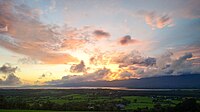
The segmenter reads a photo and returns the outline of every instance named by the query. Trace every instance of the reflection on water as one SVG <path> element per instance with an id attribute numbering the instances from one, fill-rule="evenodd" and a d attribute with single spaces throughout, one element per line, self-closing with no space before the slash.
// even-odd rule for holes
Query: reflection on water
<path id="1" fill-rule="evenodd" d="M 0 89 L 105 89 L 120 90 L 127 90 L 127 88 L 121 87 L 51 87 L 37 86 L 35 87 L 31 86 L 29 87 L 0 87 Z"/>
<path id="2" fill-rule="evenodd" d="M 178 90 L 199 90 L 197 89 L 133 89 L 122 87 L 49 87 L 39 86 L 33 87 L 35 86 L 32 86 L 28 87 L 0 87 L 0 89 L 67 89 L 65 90 L 70 89 L 103 89 L 118 90 L 126 90 L 141 91 L 163 91 Z"/>

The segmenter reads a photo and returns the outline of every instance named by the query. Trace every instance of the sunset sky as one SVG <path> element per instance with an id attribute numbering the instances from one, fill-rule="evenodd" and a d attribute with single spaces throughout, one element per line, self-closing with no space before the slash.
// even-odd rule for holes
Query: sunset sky
<path id="1" fill-rule="evenodd" d="M 200 74 L 200 0 L 12 0 L 0 0 L 0 86 L 34 85 L 53 84 L 58 84 L 74 82 L 105 80 L 109 81 L 114 80 L 125 80 L 131 78 L 139 78 L 163 75 L 173 75 L 190 74 L 195 73 Z"/>

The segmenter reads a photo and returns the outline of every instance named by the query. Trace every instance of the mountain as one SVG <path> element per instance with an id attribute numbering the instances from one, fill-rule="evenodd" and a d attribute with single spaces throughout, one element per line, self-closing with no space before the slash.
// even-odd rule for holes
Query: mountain
<path id="1" fill-rule="evenodd" d="M 57 86 L 68 87 L 120 87 L 133 88 L 150 89 L 166 89 L 164 88 L 171 89 L 200 89 L 200 74 L 189 74 L 185 75 L 169 76 L 167 76 L 152 77 L 137 79 L 119 80 L 111 81 L 95 81 L 87 82 L 71 83 L 67 83 L 59 85 L 55 85 Z"/>

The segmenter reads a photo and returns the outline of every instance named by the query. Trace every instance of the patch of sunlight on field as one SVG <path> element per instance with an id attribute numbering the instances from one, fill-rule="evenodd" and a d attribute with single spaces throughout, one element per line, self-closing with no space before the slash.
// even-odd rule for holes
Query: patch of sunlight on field
<path id="1" fill-rule="evenodd" d="M 124 108 L 128 110 L 131 109 L 144 108 L 149 107 L 147 108 L 151 108 L 155 105 L 152 103 L 152 98 L 150 97 L 136 96 L 126 96 L 122 98 L 126 99 L 130 101 L 130 104 L 129 104 Z"/>

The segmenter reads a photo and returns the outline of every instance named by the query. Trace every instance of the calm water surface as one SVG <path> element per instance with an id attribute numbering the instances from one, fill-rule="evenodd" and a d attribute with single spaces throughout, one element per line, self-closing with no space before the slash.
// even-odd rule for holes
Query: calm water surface
<path id="1" fill-rule="evenodd" d="M 119 90 L 126 90 L 141 91 L 163 91 L 178 90 L 199 90 L 197 89 L 131 89 L 123 87 L 41 87 L 43 86 L 39 87 L 35 87 L 31 86 L 32 87 L 0 87 L 0 89 L 104 89 Z"/>

